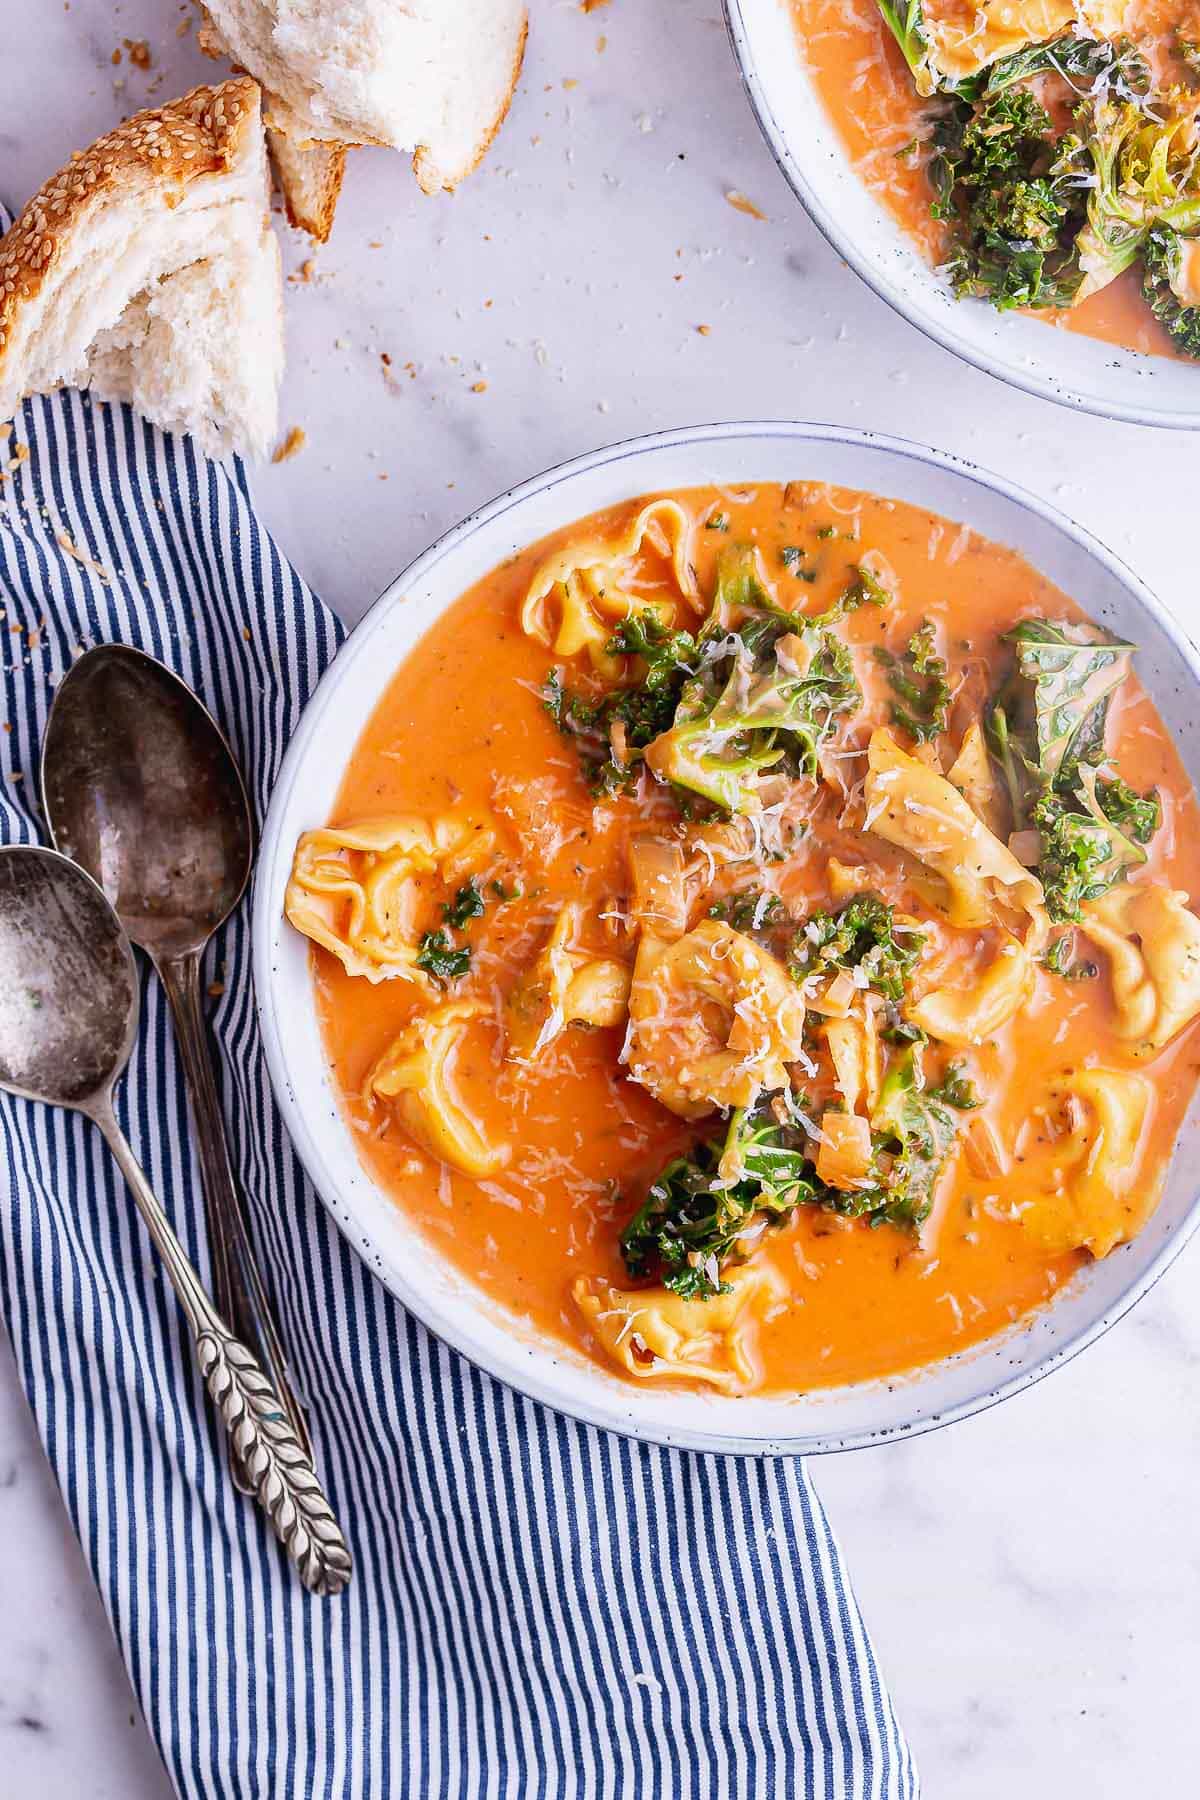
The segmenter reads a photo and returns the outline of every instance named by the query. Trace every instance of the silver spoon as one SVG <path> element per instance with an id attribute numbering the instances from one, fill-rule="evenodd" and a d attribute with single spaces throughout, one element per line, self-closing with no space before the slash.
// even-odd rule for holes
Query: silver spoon
<path id="1" fill-rule="evenodd" d="M 352 1559 L 311 1462 L 290 1426 L 271 1383 L 250 1351 L 232 1334 L 205 1291 L 114 1117 L 112 1091 L 131 1054 L 139 1023 L 139 991 L 131 947 L 115 913 L 92 879 L 63 855 L 35 846 L 0 847 L 0 1088 L 27 1099 L 78 1110 L 103 1131 L 167 1270 L 193 1334 L 200 1369 L 237 1456 L 279 1539 L 310 1591 L 327 1596 L 343 1590 L 351 1577 Z"/>
<path id="2" fill-rule="evenodd" d="M 53 843 L 99 882 L 131 939 L 149 955 L 168 994 L 195 1125 L 216 1305 L 266 1369 L 283 1403 L 294 1433 L 312 1460 L 312 1447 L 302 1404 L 294 1390 L 277 1326 L 255 1261 L 229 1153 L 204 1021 L 201 992 L 202 959 L 209 940 L 241 900 L 252 866 L 253 832 L 249 803 L 237 764 L 215 721 L 186 684 L 154 659 L 131 647 L 113 644 L 90 649 L 71 667 L 56 693 L 43 739 L 41 773 L 43 804 Z M 234 1482 L 249 1493 L 245 1473 L 234 1464 Z"/>

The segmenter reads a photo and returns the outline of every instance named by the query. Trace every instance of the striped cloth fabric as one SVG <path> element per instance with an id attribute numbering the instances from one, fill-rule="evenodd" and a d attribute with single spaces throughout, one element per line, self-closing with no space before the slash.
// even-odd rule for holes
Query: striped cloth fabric
<path id="1" fill-rule="evenodd" d="M 312 1600 L 293 1579 L 255 1509 L 233 1491 L 176 1306 L 100 1136 L 76 1116 L 1 1100 L 0 1298 L 29 1402 L 146 1716 L 178 1792 L 196 1800 L 502 1800 L 683 1800 L 683 1796 L 893 1800 L 916 1795 L 916 1779 L 831 1533 L 801 1462 L 728 1459 L 658 1450 L 572 1423 L 500 1386 L 426 1334 L 370 1276 L 323 1212 L 281 1131 L 257 1037 L 244 908 L 215 953 L 224 987 L 213 1008 L 224 1103 L 257 1245 L 313 1415 L 319 1463 L 355 1554 L 356 1579 L 337 1601 Z M 26 405 L 4 447 L 10 475 L 0 490 L 0 597 L 6 630 L 0 829 L 7 840 L 37 841 L 36 754 L 54 682 L 83 645 L 114 638 L 147 648 L 193 684 L 227 728 L 262 808 L 305 699 L 339 642 L 339 626 L 296 577 L 254 517 L 240 470 L 225 471 L 120 410 L 70 394 Z M 149 981 L 140 1041 L 118 1099 L 122 1123 L 194 1260 L 206 1269 L 198 1177 L 165 1003 Z"/>

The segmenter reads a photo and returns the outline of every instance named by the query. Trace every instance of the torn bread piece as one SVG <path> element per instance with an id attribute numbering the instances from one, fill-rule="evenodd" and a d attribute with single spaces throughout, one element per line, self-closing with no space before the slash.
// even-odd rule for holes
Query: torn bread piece
<path id="1" fill-rule="evenodd" d="M 268 123 L 290 142 L 276 162 L 289 212 L 325 223 L 337 191 L 326 183 L 322 203 L 312 204 L 313 141 L 338 145 L 375 144 L 411 153 L 418 181 L 427 194 L 454 188 L 478 164 L 507 113 L 522 63 L 527 27 L 525 0 L 343 0 L 335 9 L 321 0 L 203 0 L 207 17 L 200 41 L 211 54 L 225 54 L 260 80 L 267 94 Z"/>
<path id="2" fill-rule="evenodd" d="M 0 419 L 10 418 L 23 397 L 70 385 L 89 389 L 98 399 L 129 403 L 164 430 L 191 432 L 205 453 L 265 455 L 276 433 L 278 392 L 283 370 L 282 278 L 277 240 L 270 225 L 268 172 L 258 84 L 242 78 L 196 90 L 159 108 L 138 113 L 76 157 L 32 198 L 0 245 Z"/>
<path id="3" fill-rule="evenodd" d="M 328 241 L 343 180 L 348 147 L 344 142 L 298 136 L 285 125 L 276 123 L 275 113 L 272 108 L 267 114 L 267 143 L 270 160 L 290 225 L 309 234 L 317 243 Z"/>

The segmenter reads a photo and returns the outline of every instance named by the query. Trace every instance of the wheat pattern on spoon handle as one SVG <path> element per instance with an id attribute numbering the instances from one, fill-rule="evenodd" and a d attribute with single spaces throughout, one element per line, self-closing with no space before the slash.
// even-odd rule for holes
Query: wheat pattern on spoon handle
<path id="1" fill-rule="evenodd" d="M 278 1397 L 251 1352 L 235 1338 L 203 1324 L 195 1336 L 197 1356 L 208 1391 L 225 1424 L 237 1462 L 307 1589 L 325 1597 L 343 1591 L 352 1576 L 351 1554 L 307 1454 L 297 1438 Z"/>
<path id="2" fill-rule="evenodd" d="M 110 1094 L 85 1108 L 102 1131 L 116 1157 L 190 1324 L 202 1374 L 239 1462 L 278 1539 L 296 1567 L 305 1586 L 316 1595 L 330 1596 L 341 1592 L 350 1581 L 353 1566 L 349 1548 L 321 1486 L 312 1461 L 296 1437 L 279 1396 L 251 1351 L 233 1335 L 215 1308 L 113 1115 Z"/>

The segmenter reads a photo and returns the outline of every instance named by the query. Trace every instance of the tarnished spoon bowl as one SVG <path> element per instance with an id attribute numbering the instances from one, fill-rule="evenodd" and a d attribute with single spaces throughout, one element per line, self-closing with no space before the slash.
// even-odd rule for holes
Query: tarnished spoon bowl
<path id="1" fill-rule="evenodd" d="M 88 1111 L 111 1087 L 127 1063 L 137 1031 L 139 999 L 136 971 L 129 946 L 103 897 L 94 884 L 51 851 L 24 847 L 0 854 L 0 1085 L 26 1098 Z"/>
<path id="2" fill-rule="evenodd" d="M 252 867 L 253 833 L 249 803 L 238 767 L 215 721 L 187 686 L 162 665 L 134 648 L 113 644 L 90 649 L 69 671 L 56 695 L 43 746 L 43 799 L 56 846 L 92 874 L 113 904 L 131 938 L 158 960 L 201 949 L 234 909 L 244 891 Z"/>
<path id="3" fill-rule="evenodd" d="M 320 1595 L 340 1592 L 352 1576 L 350 1553 L 316 1476 L 310 1455 L 291 1429 L 277 1392 L 250 1350 L 238 1340 L 208 1296 L 115 1118 L 112 1087 L 126 1067 L 139 1027 L 139 991 L 130 944 L 117 917 L 92 878 L 65 857 L 40 847 L 0 847 L 0 1087 L 29 1100 L 73 1108 L 96 1123 L 111 1147 L 186 1315 L 205 1383 L 230 1439 L 233 1457 L 307 1586 Z"/>
<path id="4" fill-rule="evenodd" d="M 171 1005 L 196 1131 L 216 1303 L 271 1374 L 297 1438 L 312 1453 L 304 1408 L 294 1389 L 273 1311 L 254 1257 L 230 1158 L 204 1019 L 201 963 L 208 941 L 237 905 L 248 881 L 253 859 L 253 819 L 239 768 L 219 727 L 191 689 L 162 664 L 129 645 L 112 644 L 93 647 L 74 664 L 57 690 L 42 746 L 42 795 L 54 845 L 87 870 L 108 896 L 128 934 L 153 960 Z M 235 1480 L 249 1492 L 244 1472 L 235 1466 Z"/>

